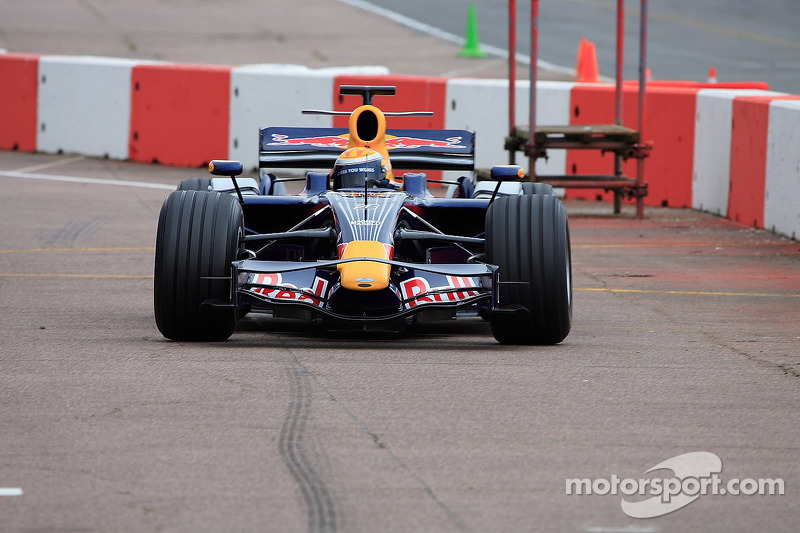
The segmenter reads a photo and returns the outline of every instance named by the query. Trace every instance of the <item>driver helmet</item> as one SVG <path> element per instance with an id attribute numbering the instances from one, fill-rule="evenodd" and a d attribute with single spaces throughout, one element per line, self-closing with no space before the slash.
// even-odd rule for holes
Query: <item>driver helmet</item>
<path id="1" fill-rule="evenodd" d="M 332 170 L 333 190 L 355 188 L 363 188 L 368 180 L 372 180 L 380 186 L 385 184 L 387 169 L 386 162 L 380 153 L 372 149 L 364 147 L 354 147 L 346 150 L 338 157 Z"/>

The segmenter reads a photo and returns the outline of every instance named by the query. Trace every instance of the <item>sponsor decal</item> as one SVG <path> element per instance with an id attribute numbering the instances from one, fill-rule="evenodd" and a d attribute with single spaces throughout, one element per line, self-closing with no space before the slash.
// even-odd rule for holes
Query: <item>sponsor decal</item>
<path id="1" fill-rule="evenodd" d="M 459 148 L 468 149 L 466 145 L 461 145 L 462 137 L 458 136 L 445 139 L 430 139 L 402 136 L 387 135 L 385 137 L 385 145 L 388 150 L 399 149 L 414 149 L 426 147 L 435 148 Z M 272 133 L 272 142 L 267 146 L 291 146 L 306 145 L 323 148 L 328 148 L 332 147 L 346 149 L 349 142 L 349 135 L 290 138 L 285 134 Z"/>
<path id="2" fill-rule="evenodd" d="M 273 133 L 272 136 L 273 142 L 268 144 L 268 146 L 284 146 L 307 145 L 318 147 L 329 147 L 346 148 L 348 144 L 349 135 L 339 136 L 322 136 L 314 137 L 290 138 L 286 135 Z"/>
<path id="3" fill-rule="evenodd" d="M 425 147 L 460 148 L 468 148 L 460 144 L 462 139 L 460 136 L 448 138 L 444 140 L 418 138 L 401 136 L 385 135 L 385 142 L 386 146 L 389 150 L 398 148 L 405 149 L 413 149 Z"/>
<path id="4" fill-rule="evenodd" d="M 298 289 L 295 285 L 288 283 L 283 283 L 281 273 L 270 273 L 266 274 L 260 273 L 253 275 L 252 284 L 261 285 L 270 285 L 271 287 L 253 287 L 248 290 L 268 298 L 273 299 L 292 300 L 309 303 L 318 307 L 322 307 L 322 300 L 327 292 L 328 284 L 327 280 L 319 277 L 315 277 L 311 287 Z M 281 287 L 295 290 L 282 290 L 273 287 Z"/>
<path id="5" fill-rule="evenodd" d="M 348 168 L 343 168 L 338 172 L 342 175 L 356 173 L 360 174 L 364 174 L 375 173 L 376 169 L 372 167 L 346 167 Z"/>
<path id="6" fill-rule="evenodd" d="M 447 285 L 439 287 L 431 288 L 427 279 L 420 277 L 411 278 L 400 283 L 400 289 L 403 300 L 407 300 L 406 307 L 410 309 L 419 305 L 441 302 L 452 302 L 461 301 L 480 294 L 476 291 L 459 291 L 443 293 L 435 293 L 435 291 L 474 287 L 478 286 L 473 278 L 469 277 L 446 276 Z"/>

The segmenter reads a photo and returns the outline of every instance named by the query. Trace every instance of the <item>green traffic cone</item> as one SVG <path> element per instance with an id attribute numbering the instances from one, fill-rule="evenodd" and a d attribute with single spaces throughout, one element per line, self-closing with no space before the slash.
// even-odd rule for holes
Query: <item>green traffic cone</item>
<path id="1" fill-rule="evenodd" d="M 468 11 L 467 30 L 465 43 L 459 55 L 463 57 L 485 57 L 487 54 L 481 51 L 478 33 L 477 17 L 474 3 L 470 3 Z"/>

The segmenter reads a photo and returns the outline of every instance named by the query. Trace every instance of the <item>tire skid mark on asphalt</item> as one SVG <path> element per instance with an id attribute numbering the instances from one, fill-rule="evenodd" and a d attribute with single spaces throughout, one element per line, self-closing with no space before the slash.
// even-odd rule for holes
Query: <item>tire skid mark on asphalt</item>
<path id="1" fill-rule="evenodd" d="M 52 245 L 58 242 L 66 241 L 74 243 L 80 237 L 86 235 L 90 235 L 94 233 L 106 223 L 107 219 L 100 217 L 95 217 L 90 220 L 84 222 L 70 221 L 64 224 L 60 229 L 43 239 L 46 245 Z"/>
<path id="2" fill-rule="evenodd" d="M 312 394 L 309 371 L 300 364 L 295 355 L 285 366 L 290 386 L 290 399 L 289 408 L 280 432 L 280 456 L 300 489 L 307 511 L 309 532 L 329 532 L 336 531 L 337 515 L 333 500 L 321 477 L 315 470 L 305 452 L 304 441 L 306 426 L 310 413 Z"/>
<path id="3" fill-rule="evenodd" d="M 329 399 L 341 408 L 350 419 L 357 425 L 359 429 L 371 439 L 375 446 L 387 453 L 392 461 L 411 476 L 414 480 L 420 484 L 427 495 L 445 514 L 455 525 L 459 531 L 467 531 L 471 530 L 464 525 L 459 516 L 438 497 L 430 485 L 405 462 L 390 449 L 388 445 L 381 440 L 379 435 L 375 432 L 329 390 L 330 389 L 315 376 L 293 355 L 293 363 L 304 372 L 304 376 L 313 380 Z M 287 348 L 291 353 L 291 348 Z"/>

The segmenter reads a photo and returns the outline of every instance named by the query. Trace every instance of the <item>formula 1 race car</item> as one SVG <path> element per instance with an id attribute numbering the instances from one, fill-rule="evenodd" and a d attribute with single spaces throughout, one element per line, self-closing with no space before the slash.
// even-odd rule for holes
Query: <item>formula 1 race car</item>
<path id="1" fill-rule="evenodd" d="M 262 170 L 260 179 L 239 177 L 243 164 L 233 161 L 211 161 L 209 168 L 213 178 L 186 179 L 164 202 L 159 218 L 155 262 L 155 319 L 160 332 L 169 339 L 187 341 L 221 341 L 233 335 L 239 318 L 251 312 L 318 322 L 327 330 L 401 331 L 418 320 L 479 316 L 489 321 L 494 337 L 503 344 L 552 344 L 561 342 L 571 330 L 572 290 L 570 239 L 566 209 L 548 184 L 524 182 L 524 169 L 511 165 L 491 167 L 492 181 L 474 181 L 465 175 L 449 182 L 448 197 L 436 197 L 429 191 L 427 175 L 419 171 L 396 175 L 398 169 L 474 171 L 474 132 L 458 130 L 386 130 L 386 116 L 416 116 L 427 112 L 385 113 L 372 104 L 373 97 L 395 95 L 393 86 L 341 86 L 341 94 L 361 95 L 364 103 L 352 112 L 307 111 L 303 113 L 349 115 L 348 129 L 267 127 L 260 131 L 259 168 L 332 169 L 326 172 L 309 171 L 304 178 L 280 177 Z M 297 195 L 285 195 L 285 181 L 304 180 L 305 188 Z"/>

